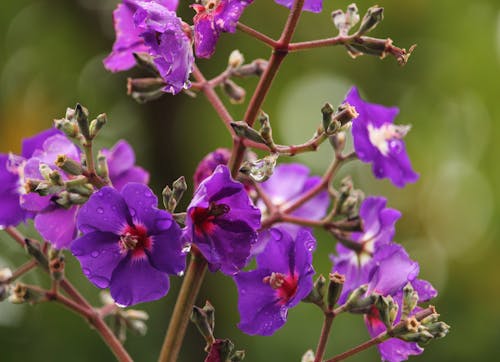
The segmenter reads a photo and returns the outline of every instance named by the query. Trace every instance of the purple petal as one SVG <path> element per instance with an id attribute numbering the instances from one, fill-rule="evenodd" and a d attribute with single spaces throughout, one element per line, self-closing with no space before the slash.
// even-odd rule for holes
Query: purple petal
<path id="1" fill-rule="evenodd" d="M 240 322 L 237 326 L 244 332 L 251 335 L 262 335 L 267 336 L 271 335 L 285 324 L 287 316 L 287 308 L 278 304 L 275 292 L 271 287 L 263 282 L 263 278 L 271 274 L 271 270 L 261 269 L 248 272 L 241 272 L 233 277 L 237 285 L 239 294 L 238 303 L 238 308 L 240 315 Z"/>
<path id="2" fill-rule="evenodd" d="M 106 186 L 96 192 L 90 197 L 89 201 L 82 206 L 78 215 L 78 229 L 84 233 L 88 233 L 94 231 L 111 232 L 119 236 L 124 227 L 132 222 L 132 219 L 125 201 L 118 191 L 113 188 Z"/>
<path id="3" fill-rule="evenodd" d="M 218 8 L 214 12 L 214 24 L 220 31 L 234 33 L 236 30 L 236 26 L 245 8 L 251 4 L 254 0 L 221 0 Z"/>
<path id="4" fill-rule="evenodd" d="M 309 169 L 305 166 L 301 164 L 281 164 L 276 167 L 271 177 L 266 181 L 261 184 L 262 188 L 271 198 L 274 203 L 279 205 L 287 201 L 290 201 L 297 197 L 303 191 L 309 175 Z M 287 182 L 285 188 L 283 182 Z"/>
<path id="5" fill-rule="evenodd" d="M 206 13 L 201 13 L 196 15 L 193 20 L 194 24 L 194 39 L 195 51 L 196 57 L 201 58 L 210 58 L 213 54 L 215 50 L 216 44 L 221 33 L 215 29 L 213 25 L 212 20 Z"/>
<path id="6" fill-rule="evenodd" d="M 78 149 L 69 139 L 59 133 L 46 139 L 43 143 L 43 148 L 35 150 L 32 156 L 34 158 L 36 158 L 41 162 L 53 167 L 58 156 L 62 154 L 66 155 L 76 161 L 80 161 L 80 153 Z"/>
<path id="7" fill-rule="evenodd" d="M 26 211 L 20 207 L 20 180 L 17 171 L 12 169 L 9 155 L 5 154 L 0 154 L 0 228 L 8 226 L 14 226 L 25 220 L 27 216 Z"/>
<path id="8" fill-rule="evenodd" d="M 322 4 L 323 0 L 305 0 L 302 10 L 305 11 L 313 12 L 314 13 L 318 13 L 322 11 Z M 294 1 L 295 0 L 275 0 L 276 3 L 280 5 L 284 6 L 290 9 L 292 8 Z"/>
<path id="9" fill-rule="evenodd" d="M 292 215 L 300 217 L 305 217 L 314 220 L 318 220 L 324 217 L 330 203 L 330 199 L 329 195 L 327 191 L 322 191 L 314 197 L 300 207 L 296 210 L 292 212 Z M 306 181 L 300 194 L 303 194 L 321 182 L 321 178 L 318 176 L 312 176 Z"/>
<path id="10" fill-rule="evenodd" d="M 419 302 L 426 302 L 436 297 L 438 293 L 437 291 L 428 281 L 420 279 L 416 279 L 412 281 L 412 285 L 415 291 L 417 291 L 419 298 Z"/>
<path id="11" fill-rule="evenodd" d="M 84 235 L 73 242 L 71 246 L 71 251 L 75 257 L 79 260 L 84 275 L 94 284 L 100 288 L 108 288 L 113 271 L 126 254 L 122 253 L 119 246 L 119 236 L 111 233 L 96 231 Z"/>
<path id="12" fill-rule="evenodd" d="M 193 176 L 194 188 L 197 189 L 201 182 L 212 174 L 218 165 L 227 165 L 231 154 L 231 150 L 224 148 L 219 148 L 214 151 L 206 155 L 199 163 Z"/>
<path id="13" fill-rule="evenodd" d="M 114 22 L 116 35 L 116 39 L 111 54 L 103 60 L 105 68 L 113 72 L 123 71 L 132 68 L 136 63 L 132 53 L 147 52 L 148 48 L 144 45 L 144 41 L 140 36 L 140 31 L 136 27 L 133 19 L 133 15 L 137 8 L 131 1 L 124 1 L 124 3 L 119 4 L 113 13 Z"/>
<path id="14" fill-rule="evenodd" d="M 392 244 L 384 246 L 378 250 L 375 256 L 377 260 L 378 265 L 371 273 L 368 293 L 375 292 L 384 295 L 393 295 L 407 284 L 415 279 L 419 272 L 419 268 L 418 263 L 411 260 L 403 247 L 397 244 Z"/>
<path id="15" fill-rule="evenodd" d="M 35 220 L 35 227 L 45 240 L 49 241 L 52 244 L 58 249 L 68 248 L 71 243 L 77 235 L 76 222 L 76 215 L 78 210 L 78 206 L 73 206 L 68 209 L 66 209 L 55 205 L 36 215 Z"/>
<path id="16" fill-rule="evenodd" d="M 43 150 L 43 144 L 46 139 L 57 134 L 61 134 L 62 135 L 61 131 L 60 131 L 55 128 L 51 128 L 43 131 L 32 137 L 23 139 L 22 144 L 22 156 L 27 159 L 31 157 L 36 150 Z"/>
<path id="17" fill-rule="evenodd" d="M 127 257 L 119 263 L 114 270 L 111 278 L 110 289 L 111 295 L 117 304 L 124 306 L 128 306 L 143 302 L 153 301 L 161 298 L 166 295 L 169 289 L 169 283 L 168 274 L 158 270 L 151 265 L 148 258 L 133 258 Z"/>

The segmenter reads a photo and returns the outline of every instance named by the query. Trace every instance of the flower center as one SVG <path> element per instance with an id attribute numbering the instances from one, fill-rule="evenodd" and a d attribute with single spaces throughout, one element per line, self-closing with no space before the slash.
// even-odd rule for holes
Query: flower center
<path id="1" fill-rule="evenodd" d="M 370 143 L 374 146 L 381 152 L 383 156 L 387 156 L 391 150 L 397 151 L 401 149 L 401 144 L 400 140 L 410 131 L 411 126 L 407 125 L 396 125 L 389 123 L 385 123 L 379 128 L 374 127 L 371 123 L 367 126 Z"/>
<path id="2" fill-rule="evenodd" d="M 122 251 L 125 252 L 131 251 L 133 257 L 143 257 L 146 250 L 150 250 L 152 246 L 152 238 L 148 236 L 146 227 L 142 225 L 138 224 L 133 226 L 127 225 L 123 230 L 121 234 L 119 244 Z"/>
<path id="3" fill-rule="evenodd" d="M 282 305 L 286 304 L 295 294 L 297 290 L 298 284 L 298 275 L 295 273 L 291 275 L 285 275 L 281 273 L 273 273 L 269 276 L 263 278 L 263 283 L 267 284 L 276 291 L 276 293 L 279 299 L 279 304 Z"/>
<path id="4" fill-rule="evenodd" d="M 229 206 L 225 204 L 215 204 L 213 201 L 208 208 L 199 207 L 195 207 L 191 209 L 189 215 L 193 221 L 195 229 L 195 231 L 198 235 L 207 234 L 211 234 L 215 226 L 214 223 L 217 217 L 227 214 L 230 210 Z"/>

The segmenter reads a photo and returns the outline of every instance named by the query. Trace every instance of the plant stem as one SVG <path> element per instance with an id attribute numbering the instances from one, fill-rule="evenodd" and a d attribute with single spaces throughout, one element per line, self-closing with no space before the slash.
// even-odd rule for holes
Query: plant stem
<path id="1" fill-rule="evenodd" d="M 244 121 L 251 127 L 252 127 L 271 86 L 284 59 L 288 53 L 288 47 L 291 39 L 295 31 L 301 12 L 305 0 L 295 0 L 279 41 L 275 45 L 267 66 L 260 80 L 250 101 L 244 116 Z M 245 153 L 246 147 L 240 138 L 235 138 L 232 155 L 228 165 L 231 171 L 232 176 L 236 177 Z"/>
<path id="2" fill-rule="evenodd" d="M 10 227 L 5 228 L 5 232 L 15 240 L 20 246 L 24 247 L 25 245 L 25 238 L 15 227 L 9 226 Z"/>
<path id="3" fill-rule="evenodd" d="M 271 48 L 275 48 L 277 44 L 277 42 L 273 39 L 262 33 L 254 29 L 239 22 L 237 24 L 237 29 L 253 37 L 267 45 L 271 47 Z"/>
<path id="4" fill-rule="evenodd" d="M 315 358 L 314 362 L 321 362 L 325 351 L 327 342 L 330 334 L 331 328 L 335 315 L 333 311 L 328 311 L 324 314 L 325 316 L 320 337 L 316 351 Z"/>
<path id="5" fill-rule="evenodd" d="M 189 319 L 191 313 L 198 293 L 202 284 L 207 267 L 207 262 L 196 248 L 192 245 L 191 260 L 182 284 L 181 289 L 178 295 L 167 332 L 163 344 L 158 362 L 176 362 L 182 345 Z"/>
<path id="6" fill-rule="evenodd" d="M 13 275 L 4 282 L 8 284 L 25 274 L 34 268 L 38 265 L 37 261 L 33 259 L 31 259 L 31 260 L 22 265 L 11 274 Z"/>

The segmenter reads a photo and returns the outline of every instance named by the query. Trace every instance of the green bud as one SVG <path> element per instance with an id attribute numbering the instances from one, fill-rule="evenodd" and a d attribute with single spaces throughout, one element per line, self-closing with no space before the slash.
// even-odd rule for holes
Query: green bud
<path id="1" fill-rule="evenodd" d="M 51 177 L 50 175 L 52 171 L 52 170 L 48 165 L 44 163 L 40 163 L 39 166 L 39 171 L 42 176 L 45 180 L 50 182 L 51 181 Z"/>
<path id="2" fill-rule="evenodd" d="M 261 159 L 254 161 L 245 161 L 239 170 L 242 173 L 250 177 L 253 181 L 258 182 L 263 182 L 267 180 L 273 173 L 274 169 L 276 165 L 276 161 L 278 157 L 278 154 L 271 154 Z"/>
<path id="3" fill-rule="evenodd" d="M 205 312 L 207 319 L 207 321 L 212 331 L 214 330 L 215 326 L 215 309 L 208 300 L 207 302 L 206 300 L 204 307 L 203 306 L 203 311 Z"/>
<path id="4" fill-rule="evenodd" d="M 165 94 L 162 90 L 161 88 L 150 91 L 144 91 L 140 92 L 134 91 L 128 93 L 135 101 L 141 104 L 142 104 L 159 99 L 161 97 Z"/>
<path id="5" fill-rule="evenodd" d="M 375 307 L 376 307 L 380 315 L 380 319 L 384 324 L 386 326 L 387 330 L 391 330 L 395 319 L 397 314 L 398 307 L 391 296 L 385 296 L 379 295 L 375 303 Z"/>
<path id="6" fill-rule="evenodd" d="M 272 135 L 272 130 L 269 117 L 265 112 L 261 112 L 261 113 L 258 118 L 258 120 L 261 125 L 259 132 L 262 137 L 265 141 L 266 145 L 267 145 L 272 148 L 274 145 L 274 143 Z"/>
<path id="7" fill-rule="evenodd" d="M 437 322 L 439 318 L 440 315 L 438 313 L 434 313 L 422 319 L 420 322 L 423 325 L 425 325 Z"/>
<path id="8" fill-rule="evenodd" d="M 146 53 L 133 53 L 133 55 L 137 65 L 147 70 L 151 73 L 158 77 L 162 77 L 161 76 L 154 62 L 154 58 L 150 55 Z"/>
<path id="9" fill-rule="evenodd" d="M 445 337 L 449 332 L 450 328 L 451 327 L 444 322 L 435 322 L 437 323 L 432 323 L 426 326 L 426 329 L 437 339 Z"/>
<path id="10" fill-rule="evenodd" d="M 403 289 L 403 305 L 401 319 L 407 319 L 408 317 L 417 305 L 418 303 L 419 298 L 418 294 L 413 288 L 410 282 Z"/>
<path id="11" fill-rule="evenodd" d="M 361 36 L 373 30 L 383 19 L 383 8 L 377 6 L 373 6 L 368 9 L 362 20 L 360 27 L 356 34 L 359 36 Z"/>
<path id="12" fill-rule="evenodd" d="M 147 327 L 146 323 L 142 320 L 137 320 L 133 319 L 131 320 L 127 320 L 126 323 L 127 327 L 134 333 L 140 336 L 145 336 L 147 333 L 148 328 Z"/>
<path id="13" fill-rule="evenodd" d="M 335 272 L 329 274 L 329 282 L 327 300 L 329 310 L 334 307 L 338 300 L 341 294 L 345 280 L 345 276 Z"/>
<path id="14" fill-rule="evenodd" d="M 95 138 L 104 125 L 107 123 L 107 118 L 106 114 L 101 114 L 99 115 L 90 124 L 90 134 L 91 138 Z"/>
<path id="15" fill-rule="evenodd" d="M 169 186 L 168 185 L 163 189 L 162 194 L 162 198 L 165 209 L 169 210 L 169 201 L 173 193 L 173 192 Z"/>
<path id="16" fill-rule="evenodd" d="M 317 305 L 323 308 L 324 304 L 324 299 L 326 292 L 326 279 L 323 275 L 319 275 L 314 284 L 313 288 L 309 294 L 304 300 L 303 298 L 303 302 L 312 303 Z"/>
<path id="17" fill-rule="evenodd" d="M 81 133 L 87 141 L 91 139 L 89 125 L 88 117 L 89 113 L 87 109 L 82 106 L 81 106 L 78 102 L 75 108 L 75 118 L 78 125 Z"/>
<path id="18" fill-rule="evenodd" d="M 96 158 L 97 162 L 96 172 L 98 176 L 107 181 L 109 181 L 109 171 L 108 164 L 106 156 L 101 152 L 103 151 L 99 151 Z"/>
<path id="19" fill-rule="evenodd" d="M 74 205 L 80 205 L 84 204 L 88 201 L 89 197 L 75 193 L 68 193 L 68 197 L 71 204 Z"/>
<path id="20" fill-rule="evenodd" d="M 68 119 L 60 119 L 58 120 L 54 120 L 54 126 L 61 131 L 69 138 L 74 139 L 78 137 L 80 133 L 79 130 L 78 125 L 74 122 Z M 72 109 L 68 108 L 68 110 L 74 111 Z"/>
<path id="21" fill-rule="evenodd" d="M 230 357 L 230 361 L 233 362 L 241 362 L 245 357 L 245 351 L 243 350 L 237 350 L 239 351 L 235 351 L 234 354 Z"/>
<path id="22" fill-rule="evenodd" d="M 323 128 L 326 132 L 329 128 L 332 122 L 332 117 L 334 113 L 334 110 L 332 105 L 328 103 L 326 103 L 322 108 L 321 110 L 322 114 L 322 120 Z"/>
<path id="23" fill-rule="evenodd" d="M 255 142 L 263 144 L 267 144 L 266 143 L 265 139 L 261 136 L 259 132 L 249 126 L 246 122 L 242 121 L 237 121 L 239 122 L 231 122 L 231 126 L 235 132 L 237 136 L 244 138 L 246 138 Z"/>
<path id="24" fill-rule="evenodd" d="M 83 171 L 83 168 L 81 164 L 63 154 L 59 154 L 61 155 L 58 155 L 56 161 L 55 160 L 55 165 L 60 168 L 68 174 L 76 176 L 81 175 L 82 175 Z"/>
<path id="25" fill-rule="evenodd" d="M 33 289 L 26 285 L 21 283 L 18 283 L 12 288 L 10 298 L 9 296 L 9 301 L 14 304 L 18 304 L 27 303 L 34 304 L 40 301 L 44 298 L 44 295 L 38 291 Z"/>
<path id="26" fill-rule="evenodd" d="M 48 271 L 49 271 L 49 269 L 48 260 L 40 249 L 39 245 L 32 242 L 31 239 L 26 238 L 25 241 L 25 246 L 27 253 L 33 257 L 39 264 L 41 267 Z"/>

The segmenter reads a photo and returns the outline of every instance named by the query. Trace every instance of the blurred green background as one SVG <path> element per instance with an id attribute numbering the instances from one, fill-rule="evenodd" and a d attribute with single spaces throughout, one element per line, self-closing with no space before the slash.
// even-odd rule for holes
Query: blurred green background
<path id="1" fill-rule="evenodd" d="M 397 123 L 414 125 L 406 143 L 415 168 L 421 175 L 419 183 L 397 190 L 389 182 L 373 180 L 368 164 L 352 164 L 340 174 L 352 173 L 357 185 L 370 194 L 388 196 L 389 205 L 404 212 L 395 236 L 421 264 L 421 277 L 430 280 L 441 292 L 434 304 L 452 329 L 447 339 L 429 344 L 425 353 L 412 361 L 485 361 L 498 359 L 500 335 L 499 289 L 500 258 L 498 211 L 500 178 L 499 155 L 500 119 L 500 3 L 496 0 L 391 1 L 377 1 L 386 8 L 384 22 L 372 33 L 378 37 L 391 37 L 401 48 L 419 43 L 407 66 L 402 68 L 391 58 L 361 57 L 353 61 L 341 47 L 318 49 L 288 56 L 265 104 L 280 143 L 300 143 L 310 136 L 321 119 L 319 110 L 326 100 L 338 105 L 351 85 L 356 84 L 369 101 L 401 107 Z M 52 119 L 63 117 L 66 107 L 82 102 L 94 116 L 105 111 L 111 119 L 99 141 L 107 147 L 124 137 L 135 147 L 138 163 L 151 171 L 151 183 L 156 192 L 182 174 L 190 179 L 198 160 L 218 146 L 230 146 L 230 137 L 204 97 L 168 96 L 141 106 L 125 94 L 126 77 L 143 74 L 138 70 L 117 74 L 107 73 L 101 63 L 115 41 L 111 14 L 117 0 L 21 0 L 0 2 L 0 152 L 20 151 L 20 139 L 51 126 Z M 81 318 L 56 305 L 16 306 L 0 303 L 0 361 L 110 361 L 114 358 L 95 332 L 89 329 Z M 209 274 L 197 301 L 200 305 L 208 298 L 216 308 L 218 338 L 230 337 L 238 347 L 247 350 L 247 361 L 298 361 L 306 349 L 315 348 L 323 316 L 312 305 L 301 305 L 290 311 L 288 323 L 272 337 L 247 337 L 237 329 L 236 288 L 230 279 L 219 274 Z M 126 346 L 136 361 L 154 361 L 157 356 L 181 280 L 173 277 L 170 295 L 158 302 L 137 306 L 151 313 L 147 337 L 129 336 Z M 197 62 L 208 77 L 222 71 L 231 49 L 239 49 L 249 61 L 258 57 L 267 58 L 270 50 L 243 34 L 223 35 L 214 58 Z M 256 1 L 245 13 L 241 21 L 277 38 L 288 11 L 269 1 Z M 361 317 L 343 315 L 336 320 L 326 355 L 331 356 L 368 339 Z M 304 14 L 294 40 L 306 40 L 335 35 L 329 13 L 336 8 L 344 8 L 351 2 L 325 0 L 323 14 Z M 16 267 L 27 258 L 3 232 L 0 236 L 0 266 Z M 191 325 L 179 361 L 200 361 L 204 358 L 203 341 Z M 317 233 L 319 246 L 315 258 L 316 271 L 325 274 L 331 267 L 328 257 L 335 245 L 329 235 Z M 67 274 L 93 302 L 98 302 L 98 291 L 83 277 L 73 257 L 69 256 Z M 315 173 L 321 173 L 329 161 L 329 146 L 325 144 L 319 153 L 294 158 L 310 165 Z M 378 361 L 375 348 L 351 359 L 355 361 Z M 244 106 L 226 104 L 237 120 L 243 115 Z M 47 283 L 45 274 L 30 273 L 26 281 Z M 193 13 L 183 1 L 179 13 L 188 20 Z M 250 93 L 257 81 L 253 79 L 240 82 Z M 361 13 L 374 3 L 363 0 L 357 2 Z"/>

